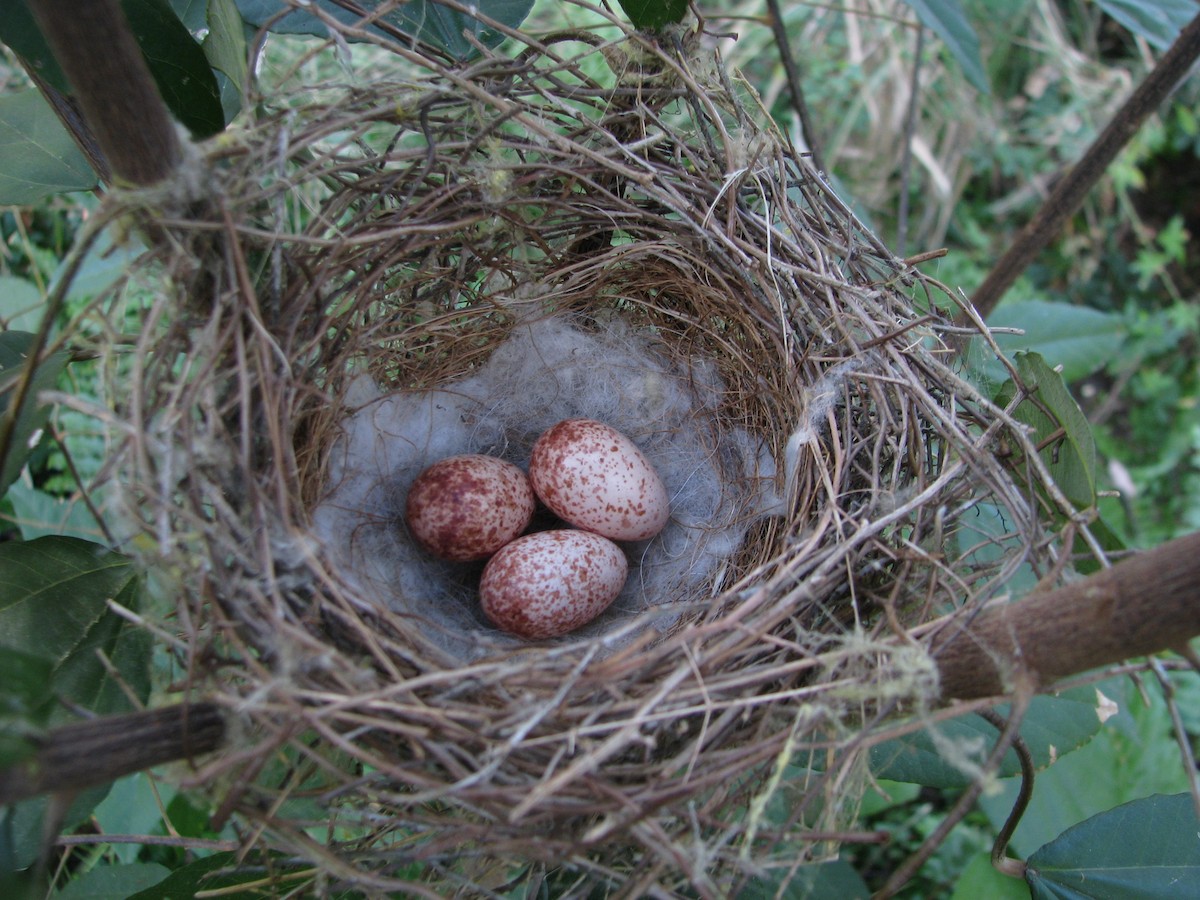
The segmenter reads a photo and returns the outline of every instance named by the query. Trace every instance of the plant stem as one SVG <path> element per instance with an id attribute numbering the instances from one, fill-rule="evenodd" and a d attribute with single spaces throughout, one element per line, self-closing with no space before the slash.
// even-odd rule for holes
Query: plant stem
<path id="1" fill-rule="evenodd" d="M 173 122 L 121 10 L 118 0 L 37 0 L 28 5 L 56 59 L 73 88 L 73 98 L 116 178 L 131 185 L 144 186 L 159 182 L 172 172 L 182 157 L 182 147 Z"/>
<path id="2" fill-rule="evenodd" d="M 1134 91 L 1072 170 L 1057 183 L 1032 220 L 1019 232 L 1012 245 L 995 265 L 971 298 L 981 317 L 986 319 L 999 303 L 1007 290 L 1060 231 L 1063 225 L 1080 207 L 1087 194 L 1149 116 L 1157 109 L 1200 57 L 1200 14 L 1181 31 L 1175 42 L 1151 72 Z"/>

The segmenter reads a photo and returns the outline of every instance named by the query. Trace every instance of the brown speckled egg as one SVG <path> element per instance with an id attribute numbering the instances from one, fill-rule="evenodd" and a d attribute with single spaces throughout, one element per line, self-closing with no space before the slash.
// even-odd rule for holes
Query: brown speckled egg
<path id="1" fill-rule="evenodd" d="M 497 552 L 485 566 L 480 583 L 480 597 L 484 614 L 500 629 L 530 640 L 561 636 L 587 623 L 606 609 L 619 594 L 626 580 L 628 564 L 623 551 L 611 541 L 597 534 L 570 529 L 535 532 L 517 539 Z"/>
<path id="2" fill-rule="evenodd" d="M 636 541 L 651 538 L 663 528 L 669 517 L 667 490 L 657 472 L 632 441 L 608 425 L 590 419 L 568 419 L 555 424 L 538 438 L 531 452 L 529 476 L 537 496 L 557 515 L 575 527 L 619 541 Z"/>
<path id="3" fill-rule="evenodd" d="M 435 556 L 452 561 L 467 561 L 485 559 L 518 536 L 528 527 L 537 502 L 527 477 L 519 467 L 499 458 L 477 454 L 464 454 L 443 459 L 426 468 L 411 485 L 406 502 L 406 520 L 413 536 L 422 547 Z"/>

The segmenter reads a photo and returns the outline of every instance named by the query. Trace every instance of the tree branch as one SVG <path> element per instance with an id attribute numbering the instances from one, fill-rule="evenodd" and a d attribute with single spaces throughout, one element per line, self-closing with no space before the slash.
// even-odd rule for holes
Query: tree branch
<path id="1" fill-rule="evenodd" d="M 182 158 L 182 148 L 170 115 L 121 10 L 118 0 L 37 0 L 28 5 L 49 46 L 72 87 L 74 100 L 116 178 L 138 186 L 154 184 L 169 175 Z"/>
<path id="2" fill-rule="evenodd" d="M 995 265 L 971 298 L 981 317 L 986 319 L 1015 281 L 1059 232 L 1064 224 L 1079 208 L 1088 193 L 1151 113 L 1157 109 L 1200 57 L 1200 14 L 1183 29 L 1175 42 L 1151 72 L 1135 90 L 1071 171 L 1058 182 L 1033 218 L 1019 233 L 1010 248 Z"/>
<path id="3" fill-rule="evenodd" d="M 1200 577 L 1200 535 L 1199 531 L 1144 552 L 1082 580 L 1053 591 L 1029 595 L 1019 601 L 988 606 L 972 619 L 953 622 L 934 636 L 929 647 L 939 669 L 942 701 L 982 698 L 1010 693 L 1017 673 L 1032 675 L 1038 691 L 1063 678 L 1127 659 L 1166 650 L 1181 650 L 1200 630 L 1200 603 L 1196 595 Z"/>
<path id="4" fill-rule="evenodd" d="M 41 794 L 71 791 L 108 783 L 120 777 L 168 762 L 199 756 L 219 748 L 224 741 L 226 730 L 224 716 L 215 704 L 202 702 L 77 722 L 54 729 L 42 741 L 33 757 L 0 771 L 0 805 L 8 804 Z"/>

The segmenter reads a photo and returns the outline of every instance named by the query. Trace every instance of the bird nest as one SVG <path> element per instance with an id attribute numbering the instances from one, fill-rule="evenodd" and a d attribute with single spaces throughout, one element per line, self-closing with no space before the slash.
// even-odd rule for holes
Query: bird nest
<path id="1" fill-rule="evenodd" d="M 1002 432 L 1015 446 L 1027 438 L 953 371 L 949 294 L 890 254 L 783 135 L 695 29 L 651 39 L 608 24 L 607 30 L 511 40 L 461 65 L 382 37 L 394 78 L 263 97 L 234 131 L 198 148 L 186 177 L 199 201 L 176 207 L 132 193 L 116 198 L 159 237 L 126 282 L 127 297 L 151 293 L 116 405 L 122 492 L 135 545 L 178 600 L 173 621 L 189 694 L 222 703 L 237 726 L 237 743 L 195 776 L 247 825 L 246 838 L 318 862 L 330 881 L 436 896 L 515 883 L 600 884 L 633 897 L 682 889 L 719 896 L 745 875 L 825 857 L 856 811 L 872 729 L 896 711 L 920 711 L 937 699 L 936 666 L 910 629 L 996 596 L 1020 567 L 1048 561 L 1027 472 L 1005 469 L 992 450 Z M 574 415 L 603 420 L 629 436 L 658 469 L 671 495 L 672 519 L 659 538 L 625 546 L 632 576 L 610 611 L 579 633 L 532 643 L 496 631 L 477 610 L 477 568 L 432 560 L 415 547 L 402 519 L 406 489 L 422 466 L 453 453 L 487 452 L 526 466 L 531 443 L 548 424 Z"/>

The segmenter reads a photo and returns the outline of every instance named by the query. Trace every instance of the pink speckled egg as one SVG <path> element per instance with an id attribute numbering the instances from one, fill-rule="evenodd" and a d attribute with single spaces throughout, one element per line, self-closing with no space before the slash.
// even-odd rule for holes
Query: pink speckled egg
<path id="1" fill-rule="evenodd" d="M 413 536 L 422 547 L 435 556 L 452 561 L 467 561 L 485 559 L 518 536 L 528 527 L 536 506 L 536 499 L 526 475 L 519 467 L 499 458 L 477 454 L 464 454 L 443 459 L 426 468 L 411 485 L 406 502 L 406 520 Z"/>
<path id="2" fill-rule="evenodd" d="M 536 494 L 548 508 L 571 525 L 619 541 L 646 540 L 661 531 L 669 517 L 668 496 L 665 486 L 651 464 L 631 440 L 606 424 L 588 419 L 568 419 L 558 423 L 543 433 L 535 443 L 531 453 L 529 476 Z"/>
<path id="3" fill-rule="evenodd" d="M 480 584 L 480 597 L 484 614 L 500 629 L 531 641 L 563 635 L 591 621 L 608 607 L 621 591 L 627 576 L 628 564 L 623 551 L 611 541 L 597 534 L 570 529 L 532 533 L 507 544 L 490 559 L 484 569 Z"/>

